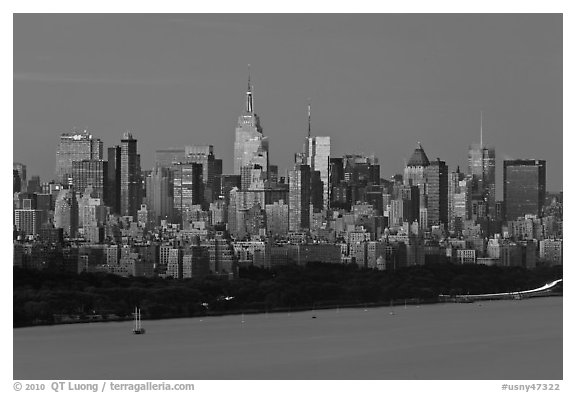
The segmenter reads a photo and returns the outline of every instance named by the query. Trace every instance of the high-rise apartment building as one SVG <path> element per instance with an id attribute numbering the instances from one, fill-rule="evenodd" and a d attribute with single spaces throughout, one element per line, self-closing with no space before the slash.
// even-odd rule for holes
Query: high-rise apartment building
<path id="1" fill-rule="evenodd" d="M 39 234 L 40 226 L 42 219 L 43 210 L 28 208 L 26 209 L 18 209 L 14 210 L 14 224 L 16 230 L 24 235 L 35 235 Z"/>
<path id="2" fill-rule="evenodd" d="M 505 160 L 503 164 L 504 168 L 503 180 L 504 182 L 504 214 L 506 220 L 511 221 L 519 217 L 523 217 L 527 214 L 540 216 L 544 203 L 546 191 L 546 160 L 528 160 L 518 159 L 516 160 Z"/>
<path id="3" fill-rule="evenodd" d="M 122 216 L 131 216 L 136 220 L 139 207 L 140 209 L 142 194 L 142 184 L 140 162 L 140 157 L 137 151 L 137 141 L 130 132 L 125 132 L 121 141 L 120 192 L 120 212 Z"/>
<path id="4" fill-rule="evenodd" d="M 283 236 L 287 234 L 289 230 L 289 206 L 282 200 L 270 204 L 265 205 L 266 217 L 266 225 L 268 234 L 272 236 L 278 235 Z"/>
<path id="5" fill-rule="evenodd" d="M 265 172 L 268 172 L 269 159 L 268 154 L 269 149 L 268 138 L 263 135 L 259 117 L 254 111 L 252 88 L 249 77 L 248 82 L 248 89 L 246 93 L 246 104 L 245 111 L 239 116 L 237 126 L 235 132 L 234 155 L 234 174 L 241 175 L 241 167 L 250 166 L 256 164 L 260 165 Z"/>
<path id="6" fill-rule="evenodd" d="M 60 140 L 56 155 L 56 169 L 55 174 L 58 181 L 66 185 L 72 185 L 72 162 L 86 160 L 99 160 L 103 159 L 103 144 L 101 140 L 94 137 L 85 130 L 83 131 L 74 131 L 70 133 L 64 133 L 60 136 Z"/>

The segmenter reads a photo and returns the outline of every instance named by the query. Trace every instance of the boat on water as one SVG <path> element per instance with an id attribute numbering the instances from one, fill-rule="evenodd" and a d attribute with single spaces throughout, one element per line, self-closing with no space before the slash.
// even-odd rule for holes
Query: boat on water
<path id="1" fill-rule="evenodd" d="M 133 334 L 145 334 L 145 332 L 146 332 L 144 328 L 142 328 L 141 321 L 141 310 L 137 307 L 135 308 L 134 317 L 134 325 Z"/>

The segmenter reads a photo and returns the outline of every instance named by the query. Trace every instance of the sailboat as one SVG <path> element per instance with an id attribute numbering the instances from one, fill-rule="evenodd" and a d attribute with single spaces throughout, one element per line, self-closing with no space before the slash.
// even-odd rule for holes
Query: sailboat
<path id="1" fill-rule="evenodd" d="M 141 325 L 141 310 L 137 307 L 135 308 L 134 319 L 134 325 L 133 334 L 145 334 L 145 330 Z"/>

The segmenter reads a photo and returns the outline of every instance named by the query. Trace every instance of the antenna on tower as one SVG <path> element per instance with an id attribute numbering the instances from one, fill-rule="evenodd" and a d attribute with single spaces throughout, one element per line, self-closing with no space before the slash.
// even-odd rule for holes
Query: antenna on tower
<path id="1" fill-rule="evenodd" d="M 481 111 L 481 119 L 480 134 L 480 147 L 483 147 L 483 111 Z"/>
<path id="2" fill-rule="evenodd" d="M 254 109 L 253 108 L 253 100 L 251 87 L 250 68 L 250 64 L 248 64 L 248 89 L 246 93 L 246 110 L 248 113 L 252 113 Z"/>
<path id="3" fill-rule="evenodd" d="M 250 64 L 248 64 L 248 91 L 251 91 L 251 86 L 250 69 Z"/>
<path id="4" fill-rule="evenodd" d="M 311 138 L 311 108 L 310 97 L 308 100 L 308 138 Z"/>

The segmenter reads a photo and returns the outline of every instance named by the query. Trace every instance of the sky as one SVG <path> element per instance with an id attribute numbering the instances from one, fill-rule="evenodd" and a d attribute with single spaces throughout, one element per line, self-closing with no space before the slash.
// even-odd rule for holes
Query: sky
<path id="1" fill-rule="evenodd" d="M 307 131 L 307 101 L 312 105 L 312 134 L 332 137 L 332 156 L 355 153 L 377 155 L 383 179 L 400 173 L 419 141 L 430 159 L 441 158 L 451 170 L 466 170 L 468 145 L 480 141 L 480 115 L 483 111 L 483 142 L 496 148 L 497 167 L 497 197 L 502 198 L 502 160 L 524 158 L 547 160 L 547 190 L 562 191 L 563 85 L 562 14 L 14 14 L 13 27 L 13 160 L 28 165 L 28 177 L 39 174 L 43 182 L 53 178 L 59 134 L 75 129 L 86 129 L 103 140 L 105 147 L 119 144 L 123 131 L 130 130 L 137 139 L 143 170 L 154 166 L 154 150 L 191 144 L 213 144 L 216 156 L 223 159 L 225 173 L 232 173 L 234 132 L 238 116 L 243 112 L 249 65 L 254 94 L 254 106 L 270 144 L 270 160 L 283 172 L 292 166 L 295 153 L 301 151 Z"/>

